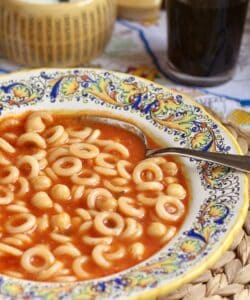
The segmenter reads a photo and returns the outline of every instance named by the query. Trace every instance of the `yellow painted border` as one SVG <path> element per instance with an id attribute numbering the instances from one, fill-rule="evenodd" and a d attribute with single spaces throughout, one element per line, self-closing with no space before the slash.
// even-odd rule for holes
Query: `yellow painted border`
<path id="1" fill-rule="evenodd" d="M 249 202 L 248 185 L 248 179 L 247 175 L 242 175 L 244 176 L 243 185 L 244 183 L 243 200 L 243 204 L 240 210 L 237 218 L 235 222 L 230 230 L 215 251 L 207 257 L 205 262 L 191 270 L 185 275 L 184 275 L 170 283 L 167 283 L 163 286 L 157 287 L 147 291 L 140 293 L 141 295 L 131 296 L 126 300 L 152 300 L 157 297 L 162 296 L 174 291 L 181 286 L 193 280 L 204 272 L 212 266 L 222 255 L 230 246 L 233 242 L 238 233 L 241 229 L 247 215 Z M 238 154 L 242 154 L 241 148 L 238 143 L 231 133 L 217 120 L 207 112 L 203 106 L 196 102 L 189 96 L 175 91 L 163 86 L 146 79 L 137 76 L 131 75 L 136 78 L 140 81 L 157 86 L 174 94 L 180 95 L 189 102 L 194 105 L 200 108 L 204 114 L 208 116 L 216 124 L 223 130 L 231 140 L 237 150 Z M 33 69 L 24 71 L 22 70 L 8 74 L 1 74 L 0 78 L 6 78 L 34 72 L 48 71 L 60 71 L 65 72 L 75 70 L 82 70 L 98 72 L 109 72 L 119 76 L 129 76 L 129 74 L 118 72 L 114 72 L 106 69 L 90 68 L 45 68 L 43 69 Z"/>

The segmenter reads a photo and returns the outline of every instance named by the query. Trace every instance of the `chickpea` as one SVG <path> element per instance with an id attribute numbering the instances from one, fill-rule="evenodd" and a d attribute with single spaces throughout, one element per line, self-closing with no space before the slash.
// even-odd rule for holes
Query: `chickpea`
<path id="1" fill-rule="evenodd" d="M 31 201 L 32 205 L 36 207 L 36 208 L 43 209 L 47 209 L 53 207 L 53 203 L 51 199 L 46 192 L 38 192 L 32 197 Z"/>
<path id="2" fill-rule="evenodd" d="M 52 216 L 51 221 L 51 225 L 55 228 L 62 232 L 68 229 L 71 225 L 71 219 L 69 215 L 69 214 L 63 212 L 56 215 Z"/>
<path id="3" fill-rule="evenodd" d="M 102 211 L 115 211 L 117 207 L 117 201 L 113 198 L 106 198 L 102 199 L 97 199 L 96 205 L 97 203 L 97 208 Z"/>
<path id="4" fill-rule="evenodd" d="M 177 183 L 178 181 L 178 179 L 176 177 L 168 176 L 164 178 L 165 183 L 168 184 Z"/>
<path id="5" fill-rule="evenodd" d="M 70 190 L 67 185 L 59 184 L 57 184 L 53 186 L 51 190 L 51 195 L 54 200 L 61 201 L 66 201 L 70 200 L 71 197 Z"/>
<path id="6" fill-rule="evenodd" d="M 162 166 L 163 168 L 163 170 L 166 175 L 172 176 L 176 176 L 178 172 L 178 165 L 177 167 L 176 163 L 172 162 L 167 162 Z"/>
<path id="7" fill-rule="evenodd" d="M 132 257 L 133 258 L 137 260 L 141 260 L 143 257 L 143 255 L 145 251 L 144 245 L 142 243 L 136 242 L 137 243 L 133 243 L 129 248 L 129 252 Z"/>
<path id="8" fill-rule="evenodd" d="M 166 189 L 166 193 L 170 196 L 172 196 L 182 200 L 186 197 L 186 191 L 183 186 L 177 183 L 171 183 L 173 184 L 169 184 Z"/>
<path id="9" fill-rule="evenodd" d="M 32 181 L 32 184 L 33 188 L 37 191 L 42 191 L 46 190 L 50 188 L 52 183 L 50 178 L 46 176 L 39 176 L 35 177 Z"/>
<path id="10" fill-rule="evenodd" d="M 159 222 L 152 222 L 149 226 L 147 230 L 147 234 L 150 236 L 155 237 L 161 237 L 166 233 L 166 229 L 165 225 Z"/>

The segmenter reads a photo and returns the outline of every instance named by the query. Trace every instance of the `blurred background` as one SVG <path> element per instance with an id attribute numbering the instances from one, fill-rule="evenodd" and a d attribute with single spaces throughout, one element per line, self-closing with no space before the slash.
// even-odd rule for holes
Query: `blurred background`
<path id="1" fill-rule="evenodd" d="M 218 4 L 223 6 L 223 14 L 215 16 L 225 23 L 227 18 L 233 25 L 232 30 L 237 29 L 238 23 L 233 21 L 232 10 L 224 10 L 228 2 L 235 12 L 234 6 L 242 2 L 244 6 L 241 11 L 248 11 L 246 21 L 243 15 L 238 15 L 237 20 L 241 19 L 245 21 L 240 53 L 233 71 L 224 83 L 210 87 L 205 84 L 201 85 L 193 83 L 190 87 L 190 81 L 179 80 L 171 76 L 168 53 L 169 47 L 169 34 L 178 35 L 177 28 L 183 26 L 185 15 L 181 15 L 182 11 L 175 5 L 179 4 L 188 4 L 189 0 L 168 0 L 168 15 L 166 11 L 166 2 L 159 0 L 92 0 L 88 1 L 82 0 L 63 1 L 55 0 L 0 0 L 0 73 L 7 73 L 31 67 L 94 67 L 114 70 L 129 73 L 149 79 L 169 87 L 186 92 L 203 104 L 211 108 L 225 118 L 236 110 L 250 111 L 250 7 L 246 8 L 248 0 L 210 0 L 205 2 Z M 176 17 L 176 25 L 171 28 L 169 20 L 171 8 L 171 19 L 176 12 L 180 12 Z M 236 48 L 240 46 L 240 40 L 235 39 Z M 193 0 L 198 6 L 205 1 Z M 193 21 L 189 17 L 187 27 L 191 26 Z M 221 31 L 219 36 L 226 37 L 226 33 Z M 197 43 L 199 48 L 202 43 Z M 223 30 L 227 29 L 226 24 Z M 211 40 L 211 36 L 206 38 Z M 207 30 L 204 26 L 203 31 Z"/>

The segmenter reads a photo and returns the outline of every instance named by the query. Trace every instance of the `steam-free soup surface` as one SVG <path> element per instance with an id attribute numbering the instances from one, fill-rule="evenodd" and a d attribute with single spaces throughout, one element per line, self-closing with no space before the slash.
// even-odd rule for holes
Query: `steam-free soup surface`
<path id="1" fill-rule="evenodd" d="M 143 145 L 138 137 L 127 131 L 108 125 L 91 123 L 83 119 L 80 113 L 59 114 L 51 112 L 33 111 L 1 119 L 0 124 L 0 273 L 14 277 L 42 281 L 71 282 L 102 277 L 128 268 L 148 258 L 171 240 L 181 225 L 186 215 L 188 195 L 186 182 L 180 166 L 169 157 L 145 159 Z M 151 141 L 151 147 L 160 147 Z"/>

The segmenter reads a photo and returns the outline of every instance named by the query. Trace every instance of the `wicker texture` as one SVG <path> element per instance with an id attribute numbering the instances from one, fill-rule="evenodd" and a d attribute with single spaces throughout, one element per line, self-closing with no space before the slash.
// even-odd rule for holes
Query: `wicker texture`
<path id="1" fill-rule="evenodd" d="M 116 4 L 115 0 L 95 0 L 54 4 L 36 4 L 32 4 L 18 0 L 0 0 L 0 34 L 1 42 L 0 49 L 1 55 L 17 64 L 33 67 L 39 67 L 43 66 L 54 67 L 58 66 L 61 67 L 81 65 L 88 62 L 102 53 L 111 36 L 116 16 Z"/>
<path id="2" fill-rule="evenodd" d="M 166 296 L 157 298 L 157 300 L 250 300 L 250 209 L 248 215 L 245 221 L 244 226 L 233 243 L 228 251 L 223 254 L 219 261 L 216 262 L 214 266 L 191 283 L 184 286 L 172 293 Z M 235 126 L 231 124 L 227 119 L 222 122 L 237 140 L 244 154 L 250 155 L 250 139 Z M 249 181 L 250 179 L 250 175 L 248 175 Z M 210 110 L 209 112 L 214 115 Z"/>

